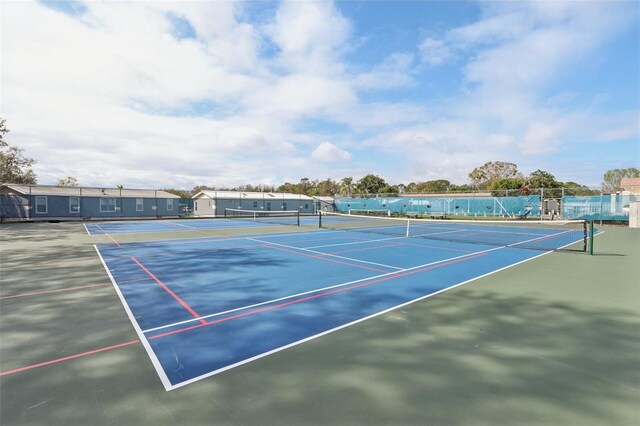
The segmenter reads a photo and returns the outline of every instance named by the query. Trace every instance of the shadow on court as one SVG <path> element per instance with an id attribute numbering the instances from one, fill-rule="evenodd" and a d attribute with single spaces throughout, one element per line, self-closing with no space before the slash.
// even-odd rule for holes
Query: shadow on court
<path id="1" fill-rule="evenodd" d="M 602 248 L 626 253 L 625 257 L 549 255 L 203 380 L 171 392 L 165 392 L 141 343 L 1 377 L 0 424 L 69 424 L 364 425 L 389 424 L 488 425 L 545 424 L 624 425 L 637 424 L 640 398 L 640 344 L 637 338 L 640 320 L 637 283 L 638 235 L 619 229 L 602 237 Z M 0 301 L 1 371 L 137 339 L 112 287 L 99 287 L 91 290 Z M 59 244 L 59 250 L 70 249 L 77 256 L 34 276 L 28 285 L 63 286 L 68 272 L 76 285 L 84 276 L 99 281 L 107 278 L 99 263 L 92 269 L 95 256 L 92 245 L 72 238 Z M 30 252 L 13 245 L 12 262 L 2 262 L 2 268 L 29 264 Z M 3 290 L 7 279 L 13 292 L 30 274 L 13 270 L 2 277 Z M 83 266 L 73 274 L 74 261 Z"/>

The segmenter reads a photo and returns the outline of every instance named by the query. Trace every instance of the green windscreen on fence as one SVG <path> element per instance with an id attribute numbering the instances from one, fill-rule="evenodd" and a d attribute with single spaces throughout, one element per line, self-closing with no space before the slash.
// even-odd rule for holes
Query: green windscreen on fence
<path id="1" fill-rule="evenodd" d="M 368 198 L 339 198 L 334 201 L 337 211 L 343 213 L 355 213 L 385 215 L 422 216 L 460 216 L 483 217 L 531 217 L 540 216 L 540 195 L 528 196 L 490 197 L 485 196 L 479 197 L 390 197 Z"/>
<path id="2" fill-rule="evenodd" d="M 630 203 L 640 201 L 639 195 L 625 194 L 605 194 L 607 195 L 583 196 L 566 196 L 562 198 L 562 218 L 569 219 L 599 220 L 608 221 L 629 221 Z"/>

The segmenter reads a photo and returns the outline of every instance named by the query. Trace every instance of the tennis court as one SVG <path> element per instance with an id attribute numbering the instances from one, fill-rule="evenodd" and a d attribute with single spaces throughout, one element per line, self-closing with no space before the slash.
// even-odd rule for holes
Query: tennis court
<path id="1" fill-rule="evenodd" d="M 68 224 L 35 224 L 3 225 L 4 248 L 2 296 L 2 424 L 67 422 L 169 424 L 390 424 L 443 423 L 458 424 L 521 423 L 535 413 L 540 424 L 551 406 L 557 423 L 574 422 L 597 424 L 612 419 L 621 424 L 637 415 L 638 374 L 627 374 L 639 365 L 633 331 L 638 323 L 638 311 L 631 306 L 637 291 L 631 278 L 638 234 L 629 229 L 610 229 L 596 237 L 599 256 L 584 254 L 584 228 L 476 224 L 391 222 L 326 215 L 321 229 L 317 217 L 300 218 L 300 227 L 236 219 Z M 618 277 L 605 294 L 594 276 L 603 281 Z M 141 414 L 139 404 L 159 405 L 163 408 Z M 462 397 L 469 404 L 467 413 L 454 412 Z M 554 403 L 541 395 L 553 388 L 558 400 Z M 536 402 L 526 409 L 521 402 Z M 131 396 L 126 403 L 119 394 Z"/>
<path id="2" fill-rule="evenodd" d="M 289 234 L 259 235 L 233 238 L 122 244 L 116 242 L 95 246 L 165 388 L 170 390 L 309 340 L 538 256 L 540 252 L 523 250 L 519 247 L 554 249 L 581 242 L 585 235 L 582 228 L 557 228 L 535 224 L 482 224 L 372 218 L 335 214 L 329 214 L 308 220 L 325 219 L 324 226 L 334 230 Z M 205 222 L 207 226 L 239 226 L 246 222 L 234 215 L 231 219 Z M 277 225 L 291 218 L 278 212 L 274 214 L 261 213 L 261 220 L 274 220 Z M 248 226 L 262 225 L 254 213 L 246 217 Z M 128 227 L 140 226 L 146 231 L 147 223 L 136 223 Z M 99 229 L 106 231 L 104 223 Z"/>
<path id="3" fill-rule="evenodd" d="M 271 216 L 255 220 L 243 220 L 242 218 L 223 220 L 213 218 L 177 220 L 178 219 L 156 220 L 122 221 L 116 221 L 92 223 L 88 223 L 85 225 L 87 232 L 91 235 L 120 234 L 154 233 L 188 231 L 201 231 L 258 227 L 282 225 L 296 225 L 298 221 L 304 225 L 311 225 L 317 223 L 318 219 L 314 216 L 302 216 L 289 214 L 285 214 L 281 216 Z"/>

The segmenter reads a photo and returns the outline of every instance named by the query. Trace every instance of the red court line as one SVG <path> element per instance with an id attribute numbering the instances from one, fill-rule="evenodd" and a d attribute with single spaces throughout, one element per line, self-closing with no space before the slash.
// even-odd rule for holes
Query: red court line
<path id="1" fill-rule="evenodd" d="M 191 253 L 196 253 L 220 251 L 250 248 L 255 248 L 260 246 L 256 243 L 243 245 L 218 247 L 212 248 L 194 249 L 178 251 L 170 251 L 165 248 L 158 252 L 144 253 L 136 255 L 139 257 L 151 257 L 172 256 L 176 257 L 176 253 L 182 254 Z M 114 255 L 111 257 L 118 258 L 129 258 L 129 255 Z"/>
<path id="2" fill-rule="evenodd" d="M 44 362 L 23 367 L 18 368 L 11 370 L 0 372 L 0 377 L 3 376 L 33 369 L 40 367 L 58 363 L 65 361 L 82 357 L 118 348 L 135 344 L 141 341 L 136 339 L 131 341 L 109 346 L 89 351 Z"/>
<path id="3" fill-rule="evenodd" d="M 287 306 L 345 291 L 413 274 L 464 261 L 486 255 L 487 252 L 423 268 L 390 275 L 374 280 L 342 288 L 336 289 L 267 307 L 254 310 L 209 322 L 201 320 L 201 324 L 192 326 L 177 330 L 148 337 L 149 340 L 155 339 L 183 332 L 202 327 L 236 319 Z M 136 339 L 131 341 L 105 347 L 32 365 L 18 368 L 11 370 L 0 372 L 0 377 L 45 366 L 102 352 L 139 343 L 140 341 Z M 143 269 L 147 269 L 142 266 Z"/>
<path id="4" fill-rule="evenodd" d="M 121 247 L 121 245 L 102 228 L 97 224 L 95 224 L 96 227 L 101 230 L 104 234 L 105 235 L 114 242 L 117 246 L 117 247 Z"/>
<path id="5" fill-rule="evenodd" d="M 270 248 L 295 254 L 316 259 L 345 265 L 364 269 L 371 270 L 377 272 L 388 273 L 389 271 L 366 266 L 358 264 L 341 261 L 327 257 L 326 256 L 330 254 L 324 255 L 313 255 L 309 254 L 299 251 L 291 250 L 269 244 L 265 244 L 264 247 Z"/>
<path id="6" fill-rule="evenodd" d="M 462 252 L 467 253 L 472 253 L 476 251 L 474 250 L 469 250 L 453 248 L 448 247 L 436 246 L 429 245 L 423 244 L 415 244 L 404 242 L 400 242 L 397 244 L 403 245 L 424 248 L 431 248 L 439 250 L 448 251 Z"/>
<path id="7" fill-rule="evenodd" d="M 78 290 L 96 287 L 103 286 L 108 286 L 112 283 L 99 283 L 95 284 L 82 286 L 71 287 L 52 290 L 40 291 L 32 292 L 0 297 L 0 300 L 10 299 L 22 297 L 32 296 L 36 295 L 53 293 L 71 291 Z"/>
<path id="8" fill-rule="evenodd" d="M 345 287 L 339 288 L 289 301 L 278 304 L 257 309 L 212 321 L 199 324 L 159 334 L 148 337 L 148 340 L 155 339 L 192 330 L 195 329 L 228 321 L 248 316 L 311 300 L 354 289 L 414 274 L 441 267 L 450 265 L 487 255 L 487 251 L 466 257 L 418 269 L 397 273 Z"/>
<path id="9" fill-rule="evenodd" d="M 364 247 L 358 248 L 356 249 L 342 250 L 330 252 L 327 252 L 327 254 L 338 254 L 352 252 L 358 251 L 362 251 L 378 249 L 382 249 L 386 248 L 395 247 L 402 244 L 403 243 L 390 243 L 392 244 L 380 245 L 382 246 Z"/>
<path id="10" fill-rule="evenodd" d="M 194 231 L 208 236 L 212 236 L 211 232 L 207 232 L 207 229 L 203 230 L 199 228 L 191 227 L 186 225 L 180 224 L 171 223 L 170 221 L 165 221 L 163 222 L 186 231 Z M 216 228 L 212 228 L 211 231 L 215 231 L 218 229 Z"/>
<path id="11" fill-rule="evenodd" d="M 88 285 L 72 287 L 50 290 L 39 291 L 0 297 L 0 300 L 10 299 L 37 295 L 78 290 L 102 286 L 110 286 L 113 284 L 109 282 L 110 283 L 99 283 Z M 139 278 L 141 279 L 127 280 L 119 282 L 119 284 L 148 280 L 152 278 Z"/>
<path id="12" fill-rule="evenodd" d="M 319 242 L 333 240 L 356 240 L 371 241 L 371 239 L 363 237 L 359 237 L 349 236 L 344 235 L 344 236 L 333 237 L 313 238 L 308 238 L 302 240 L 298 238 L 292 238 L 288 240 L 278 240 L 279 243 L 302 243 Z M 297 237 L 296 235 L 291 237 Z"/>
<path id="13" fill-rule="evenodd" d="M 196 312 L 183 300 L 178 296 L 167 286 L 153 274 L 141 263 L 133 256 L 130 258 L 142 269 L 168 293 L 179 303 L 190 313 L 196 318 L 202 317 Z M 199 320 L 202 324 L 206 324 L 206 320 L 201 319 Z"/>
<path id="14" fill-rule="evenodd" d="M 518 248 L 519 245 L 530 243 L 534 243 L 547 240 L 558 237 L 567 233 L 574 232 L 574 230 L 565 230 L 562 232 L 551 234 L 540 234 L 532 232 L 528 233 L 524 232 L 520 232 L 521 235 L 534 236 L 539 236 L 539 237 L 524 241 L 525 240 L 515 241 L 508 241 L 509 237 L 501 235 L 508 232 L 505 231 L 485 230 L 474 231 L 465 233 L 457 234 L 458 235 L 467 236 L 482 235 L 483 239 L 488 233 L 491 238 L 492 236 L 491 243 L 501 244 L 507 247 L 513 247 Z M 496 235 L 499 231 L 500 235 Z M 520 230 L 525 232 L 525 229 Z"/>

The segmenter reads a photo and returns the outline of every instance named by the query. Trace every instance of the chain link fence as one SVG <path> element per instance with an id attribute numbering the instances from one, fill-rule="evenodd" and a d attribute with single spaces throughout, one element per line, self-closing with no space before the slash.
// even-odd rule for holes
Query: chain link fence
<path id="1" fill-rule="evenodd" d="M 571 187 L 569 188 L 542 188 L 522 190 L 501 190 L 458 193 L 454 192 L 440 193 L 358 194 L 351 197 L 340 197 L 335 200 L 336 210 L 343 213 L 437 218 L 448 217 L 543 219 L 577 219 L 605 221 L 629 221 L 630 204 L 639 201 L 640 188 L 612 193 L 605 193 L 599 188 Z"/>

